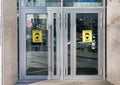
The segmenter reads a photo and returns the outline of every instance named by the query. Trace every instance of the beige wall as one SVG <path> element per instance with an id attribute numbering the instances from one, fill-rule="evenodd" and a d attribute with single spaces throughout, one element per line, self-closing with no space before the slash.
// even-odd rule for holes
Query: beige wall
<path id="1" fill-rule="evenodd" d="M 108 80 L 116 85 L 120 85 L 120 0 L 111 0 L 111 3 L 110 0 L 108 0 L 107 13 L 107 80 Z"/>
<path id="2" fill-rule="evenodd" d="M 2 85 L 2 46 L 0 44 L 0 85 Z"/>
<path id="3" fill-rule="evenodd" d="M 17 67 L 18 60 L 17 49 L 18 51 L 17 42 L 17 14 L 16 7 L 17 0 L 2 0 L 4 1 L 3 4 L 4 9 L 3 10 L 3 23 L 4 33 L 3 38 L 4 38 L 3 42 L 4 48 L 3 52 L 4 52 L 3 56 L 4 60 L 3 62 L 4 68 L 4 85 L 15 85 L 16 82 L 18 77 L 18 65 Z M 116 85 L 120 85 L 120 34 L 120 4 L 119 0 L 108 0 L 107 13 L 107 80 L 115 84 Z"/>
<path id="4" fill-rule="evenodd" d="M 17 49 L 18 51 L 17 42 L 17 13 L 16 9 L 17 10 L 16 6 L 17 0 L 3 0 L 3 31 L 4 29 L 3 34 L 4 32 L 3 37 L 3 46 L 4 46 L 3 50 L 4 54 L 3 52 L 3 57 L 4 61 L 3 62 L 4 72 L 3 76 L 4 74 L 4 85 L 15 85 L 15 84 L 17 80 L 18 74 L 18 69 L 17 71 L 18 67 L 18 62 L 17 58 L 18 60 Z"/>
<path id="5" fill-rule="evenodd" d="M 1 17 L 2 12 L 1 7 L 2 9 L 1 0 L 0 1 L 0 85 L 2 85 L 2 25 L 1 20 L 2 22 L 2 15 Z"/>

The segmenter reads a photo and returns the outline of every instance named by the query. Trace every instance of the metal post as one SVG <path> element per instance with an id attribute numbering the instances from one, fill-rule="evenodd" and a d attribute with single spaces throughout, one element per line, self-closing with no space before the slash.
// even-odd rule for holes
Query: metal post
<path id="1" fill-rule="evenodd" d="M 64 47 L 63 42 L 63 30 L 64 26 L 63 17 L 63 0 L 61 0 L 61 78 L 59 79 L 63 80 L 64 75 L 63 77 L 64 73 L 64 64 L 63 64 L 64 62 L 63 59 L 64 61 L 63 57 L 64 59 L 63 50 L 63 45 Z"/>

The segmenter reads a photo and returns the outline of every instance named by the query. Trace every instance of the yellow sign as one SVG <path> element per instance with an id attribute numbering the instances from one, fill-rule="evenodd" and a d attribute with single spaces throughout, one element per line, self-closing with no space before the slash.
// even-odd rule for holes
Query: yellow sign
<path id="1" fill-rule="evenodd" d="M 43 42 L 42 37 L 42 30 L 32 30 L 32 42 L 35 43 L 39 43 Z"/>
<path id="2" fill-rule="evenodd" d="M 92 30 L 82 30 L 82 41 L 85 42 L 92 42 Z"/>

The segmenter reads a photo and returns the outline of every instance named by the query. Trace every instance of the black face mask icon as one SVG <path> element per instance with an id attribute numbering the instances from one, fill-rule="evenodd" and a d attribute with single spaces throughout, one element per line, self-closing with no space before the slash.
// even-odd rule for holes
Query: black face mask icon
<path id="1" fill-rule="evenodd" d="M 90 37 L 89 33 L 86 33 L 85 35 L 86 39 L 89 39 L 89 35 Z"/>
<path id="2" fill-rule="evenodd" d="M 37 40 L 39 37 L 39 33 L 36 33 L 35 35 Z"/>

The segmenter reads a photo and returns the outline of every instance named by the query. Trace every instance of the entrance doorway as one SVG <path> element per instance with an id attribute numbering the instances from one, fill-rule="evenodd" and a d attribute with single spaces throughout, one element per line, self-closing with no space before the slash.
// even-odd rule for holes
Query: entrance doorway
<path id="1" fill-rule="evenodd" d="M 57 8 L 50 8 L 46 9 L 35 9 L 33 10 L 29 9 L 25 9 L 21 11 L 19 36 L 20 36 L 20 55 L 19 53 L 20 59 L 20 79 L 103 79 L 104 77 L 104 51 L 103 53 L 104 47 L 104 39 L 103 18 L 103 14 L 102 10 L 98 10 L 81 8 L 63 8 L 65 9 Z"/>
<path id="2" fill-rule="evenodd" d="M 72 9 L 68 10 L 69 9 L 65 9 L 64 12 L 64 17 L 63 24 L 64 22 L 63 40 L 63 55 L 64 53 L 63 59 L 64 65 L 64 79 L 102 79 L 103 77 L 103 66 L 104 56 L 103 52 L 104 48 L 103 37 L 103 23 L 102 25 L 103 20 L 103 16 L 102 12 L 94 10 L 80 9 L 81 10 L 77 9 L 76 8 L 73 12 Z"/>

